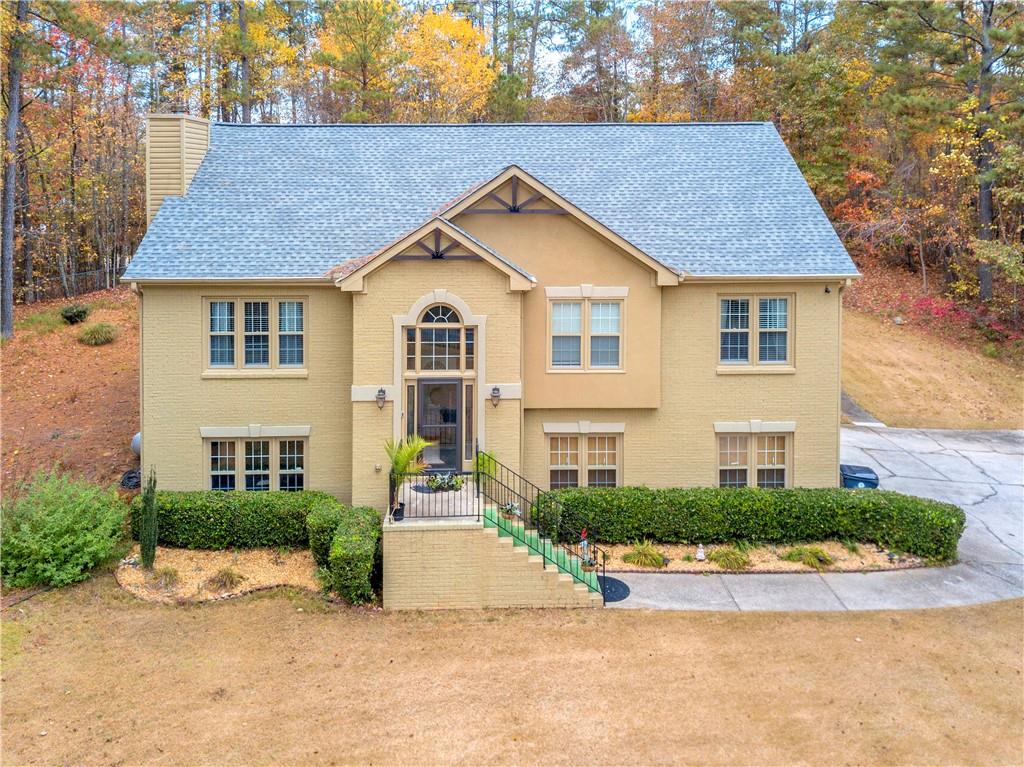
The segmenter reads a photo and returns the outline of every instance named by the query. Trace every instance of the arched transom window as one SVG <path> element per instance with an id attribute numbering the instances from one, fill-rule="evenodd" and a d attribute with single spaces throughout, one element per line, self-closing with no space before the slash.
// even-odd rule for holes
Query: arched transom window
<path id="1" fill-rule="evenodd" d="M 406 369 L 411 372 L 436 371 L 454 371 L 473 370 L 475 363 L 475 329 L 462 325 L 462 320 L 455 308 L 442 304 L 435 304 L 425 310 L 416 326 L 406 328 L 405 336 L 406 346 Z"/>

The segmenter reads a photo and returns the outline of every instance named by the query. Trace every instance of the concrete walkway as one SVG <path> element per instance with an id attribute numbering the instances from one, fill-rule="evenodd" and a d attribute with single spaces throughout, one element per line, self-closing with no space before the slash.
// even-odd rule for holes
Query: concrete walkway
<path id="1" fill-rule="evenodd" d="M 960 563 L 948 567 L 869 573 L 711 575 L 610 573 L 605 587 L 609 607 L 693 610 L 752 610 L 761 611 L 910 609 L 974 604 L 1024 596 L 1024 432 L 967 431 L 849 427 L 842 430 L 842 462 L 872 466 L 879 474 L 883 488 L 958 504 L 967 513 L 967 525 L 959 547 Z"/>

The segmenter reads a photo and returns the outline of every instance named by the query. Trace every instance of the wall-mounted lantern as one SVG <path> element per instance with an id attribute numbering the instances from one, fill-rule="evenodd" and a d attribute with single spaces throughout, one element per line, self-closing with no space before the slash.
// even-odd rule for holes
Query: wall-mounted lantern
<path id="1" fill-rule="evenodd" d="M 387 395 L 386 390 L 382 387 L 380 387 L 377 392 L 375 398 L 379 409 L 383 409 L 385 405 Z"/>
<path id="2" fill-rule="evenodd" d="M 501 399 L 501 391 L 498 386 L 494 386 L 491 390 L 490 395 L 490 400 L 493 407 L 497 407 Z"/>

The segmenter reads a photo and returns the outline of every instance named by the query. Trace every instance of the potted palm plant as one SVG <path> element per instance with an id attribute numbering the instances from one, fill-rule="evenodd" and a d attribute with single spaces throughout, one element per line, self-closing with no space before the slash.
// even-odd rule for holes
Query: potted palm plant
<path id="1" fill-rule="evenodd" d="M 429 467 L 423 460 L 421 455 L 424 450 L 432 444 L 418 435 L 412 435 L 401 440 L 388 439 L 385 444 L 385 449 L 390 461 L 390 480 L 391 489 L 390 508 L 393 521 L 399 521 L 404 518 L 404 503 L 398 503 L 398 497 L 399 489 L 406 477 L 419 475 Z"/>

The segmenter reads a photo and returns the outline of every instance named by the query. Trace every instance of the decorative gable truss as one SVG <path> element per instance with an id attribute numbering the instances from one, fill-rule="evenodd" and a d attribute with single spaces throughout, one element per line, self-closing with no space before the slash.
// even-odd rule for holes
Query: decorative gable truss
<path id="1" fill-rule="evenodd" d="M 499 254 L 453 223 L 440 218 L 435 218 L 365 258 L 343 264 L 331 271 L 329 275 L 341 290 L 351 292 L 363 292 L 365 288 L 365 278 L 390 261 L 415 260 L 483 260 L 508 277 L 510 290 L 523 291 L 532 289 L 537 282 L 532 275 Z"/>
<path id="2" fill-rule="evenodd" d="M 653 258 L 518 166 L 512 165 L 487 182 L 472 189 L 437 213 L 442 219 L 450 221 L 461 215 L 551 214 L 572 216 L 583 225 L 589 228 L 655 272 L 657 285 L 677 285 L 681 278 L 675 270 Z"/>

